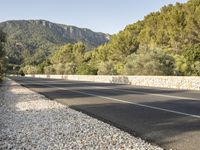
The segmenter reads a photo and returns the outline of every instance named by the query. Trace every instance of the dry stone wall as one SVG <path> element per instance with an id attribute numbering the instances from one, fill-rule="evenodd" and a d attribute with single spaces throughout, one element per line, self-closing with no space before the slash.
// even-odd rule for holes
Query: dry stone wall
<path id="1" fill-rule="evenodd" d="M 84 81 L 100 82 L 109 83 L 114 83 L 129 84 L 139 86 L 162 87 L 165 88 L 172 88 L 190 90 L 200 90 L 200 77 L 198 76 L 122 76 L 96 75 L 97 76 L 93 75 L 26 75 L 26 77 L 48 78 L 57 79 L 73 80 Z"/>

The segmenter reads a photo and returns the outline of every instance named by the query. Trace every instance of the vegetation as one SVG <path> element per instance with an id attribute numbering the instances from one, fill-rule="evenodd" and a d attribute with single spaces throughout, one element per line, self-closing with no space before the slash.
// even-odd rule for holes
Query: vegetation
<path id="1" fill-rule="evenodd" d="M 138 52 L 131 55 L 127 57 L 126 62 L 124 68 L 124 73 L 128 75 L 172 75 L 174 70 L 174 58 L 168 54 L 167 54 L 161 50 L 153 49 L 154 50 L 143 49 L 139 49 Z"/>
<path id="2" fill-rule="evenodd" d="M 83 42 L 86 46 L 88 50 L 92 48 L 96 47 L 108 41 L 107 37 L 109 35 L 101 33 L 97 33 L 92 31 L 88 29 L 83 29 L 72 26 L 63 25 L 52 23 L 48 21 L 42 20 L 21 20 L 17 21 L 7 21 L 0 24 L 0 26 L 7 35 L 7 42 L 5 46 L 9 62 L 10 68 L 18 68 L 23 67 L 26 65 L 32 65 L 34 66 L 40 64 L 50 56 L 58 47 L 63 45 L 67 43 L 72 43 Z M 18 70 L 10 69 L 15 72 Z"/>
<path id="3" fill-rule="evenodd" d="M 6 70 L 6 59 L 5 55 L 4 44 L 6 41 L 6 37 L 5 33 L 0 30 L 0 80 L 2 80 L 2 78 Z"/>
<path id="4" fill-rule="evenodd" d="M 159 12 L 152 13 L 146 16 L 143 20 L 127 26 L 124 30 L 115 35 L 112 35 L 108 43 L 103 44 L 91 51 L 87 51 L 87 45 L 83 42 L 68 44 L 61 46 L 57 46 L 55 51 L 51 55 L 47 54 L 50 52 L 45 47 L 38 50 L 39 54 L 31 54 L 30 51 L 24 51 L 25 56 L 31 56 L 33 59 L 30 64 L 30 59 L 24 59 L 25 65 L 23 68 L 24 73 L 35 73 L 58 74 L 92 74 L 107 75 L 105 74 L 120 75 L 122 74 L 131 75 L 195 75 L 200 76 L 200 0 L 189 0 L 187 3 L 183 4 L 178 3 L 175 5 L 164 6 Z M 36 57 L 41 56 L 43 57 Z"/>
<path id="5" fill-rule="evenodd" d="M 98 72 L 101 74 L 121 74 L 144 75 L 200 75 L 199 69 L 200 59 L 200 0 L 191 0 L 184 4 L 177 3 L 174 7 L 173 5 L 165 6 L 158 12 L 152 13 L 147 16 L 143 20 L 127 26 L 124 30 L 120 32 L 116 35 L 113 35 L 108 43 L 104 45 L 99 47 L 92 52 L 91 57 L 91 62 L 94 64 L 101 64 Z M 103 69 L 106 71 L 100 71 L 102 70 L 102 66 L 104 66 Z M 112 70 L 108 68 L 112 68 Z"/>

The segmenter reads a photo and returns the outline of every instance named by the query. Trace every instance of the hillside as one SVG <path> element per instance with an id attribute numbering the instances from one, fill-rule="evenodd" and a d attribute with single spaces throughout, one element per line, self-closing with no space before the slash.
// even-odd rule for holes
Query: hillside
<path id="1" fill-rule="evenodd" d="M 29 60 L 29 63 L 36 64 L 40 63 L 43 59 L 49 55 L 58 45 L 62 45 L 66 43 L 71 43 L 82 42 L 86 44 L 89 49 L 96 47 L 107 42 L 109 37 L 108 34 L 94 32 L 88 29 L 75 27 L 76 26 L 71 26 L 58 24 L 43 20 L 15 20 L 11 21 L 8 21 L 0 23 L 0 26 L 7 35 L 7 41 L 6 50 L 8 54 L 10 63 L 15 64 L 21 64 Z M 33 61 L 38 60 L 35 62 Z"/>
<path id="2" fill-rule="evenodd" d="M 24 25 L 19 26 L 23 29 L 19 30 L 18 26 L 14 28 L 8 23 L 8 45 L 12 47 L 15 42 L 14 48 L 9 48 L 11 52 L 15 52 L 14 56 L 20 56 L 22 53 L 16 54 L 17 50 L 12 50 L 15 48 L 20 49 L 24 48 L 22 56 L 30 56 L 23 59 L 24 63 L 26 66 L 21 69 L 26 73 L 70 74 L 94 74 L 105 75 L 109 74 L 116 75 L 175 75 L 200 76 L 200 0 L 190 0 L 186 3 L 179 3 L 162 7 L 160 11 L 151 13 L 143 18 L 144 19 L 132 24 L 126 26 L 126 28 L 117 34 L 111 36 L 107 43 L 107 34 L 96 33 L 98 38 L 103 40 L 95 44 L 90 41 L 99 41 L 93 36 L 89 36 L 81 33 L 88 33 L 88 29 L 83 29 L 79 32 L 72 28 L 62 25 L 57 25 L 55 26 L 45 21 L 29 21 Z M 53 50 L 55 45 L 59 45 L 67 42 L 72 44 L 65 44 L 57 48 L 56 52 Z M 90 51 L 87 50 L 88 45 L 99 46 Z M 30 24 L 33 29 L 28 29 L 26 24 Z M 84 41 L 80 43 L 73 44 L 78 41 Z M 71 37 L 77 37 L 77 40 Z M 34 52 L 35 49 L 37 49 L 37 53 Z M 11 60 L 16 62 L 15 59 L 11 59 Z M 9 34 L 10 31 L 14 34 Z M 72 36 L 65 36 L 67 35 L 74 35 Z"/>
<path id="3" fill-rule="evenodd" d="M 151 13 L 149 15 L 145 16 L 143 20 L 137 22 L 129 25 L 122 31 L 117 34 L 112 36 L 110 40 L 106 45 L 98 47 L 95 51 L 92 52 L 91 57 L 90 64 L 95 65 L 102 64 L 99 67 L 99 73 L 108 74 L 120 74 L 143 75 L 200 75 L 200 0 L 189 0 L 188 2 L 183 4 L 179 3 L 175 5 L 170 5 L 162 7 L 160 11 Z"/>

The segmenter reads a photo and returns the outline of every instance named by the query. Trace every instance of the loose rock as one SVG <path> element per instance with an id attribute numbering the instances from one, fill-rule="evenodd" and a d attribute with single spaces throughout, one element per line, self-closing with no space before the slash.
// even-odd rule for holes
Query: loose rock
<path id="1" fill-rule="evenodd" d="M 5 85 L 0 87 L 0 115 L 1 113 L 0 122 L 0 150 L 11 149 L 15 150 L 16 149 L 52 150 L 67 149 L 85 149 L 90 150 L 97 149 L 95 150 L 112 149 L 121 149 L 148 150 L 161 150 L 161 148 L 150 144 L 138 138 L 136 138 L 127 133 L 122 131 L 117 128 L 86 115 L 82 113 L 69 108 L 66 106 L 51 100 L 26 88 L 21 86 L 17 83 L 11 80 L 7 80 L 4 84 Z"/>

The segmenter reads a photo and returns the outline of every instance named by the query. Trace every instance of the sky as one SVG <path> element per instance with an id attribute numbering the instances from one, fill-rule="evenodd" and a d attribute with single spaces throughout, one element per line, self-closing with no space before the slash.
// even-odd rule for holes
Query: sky
<path id="1" fill-rule="evenodd" d="M 4 0 L 1 1 L 0 18 L 0 22 L 11 20 L 17 20 L 26 19 L 24 20 L 33 19 L 41 19 L 48 20 L 52 22 L 65 24 L 68 25 L 73 25 L 78 27 L 87 28 L 97 32 L 102 32 L 112 34 L 119 32 L 121 30 L 123 30 L 126 25 L 131 24 L 139 20 L 143 19 L 145 15 L 149 14 L 151 12 L 159 11 L 162 6 L 170 4 L 174 4 L 177 2 L 185 3 L 188 0 Z"/>

